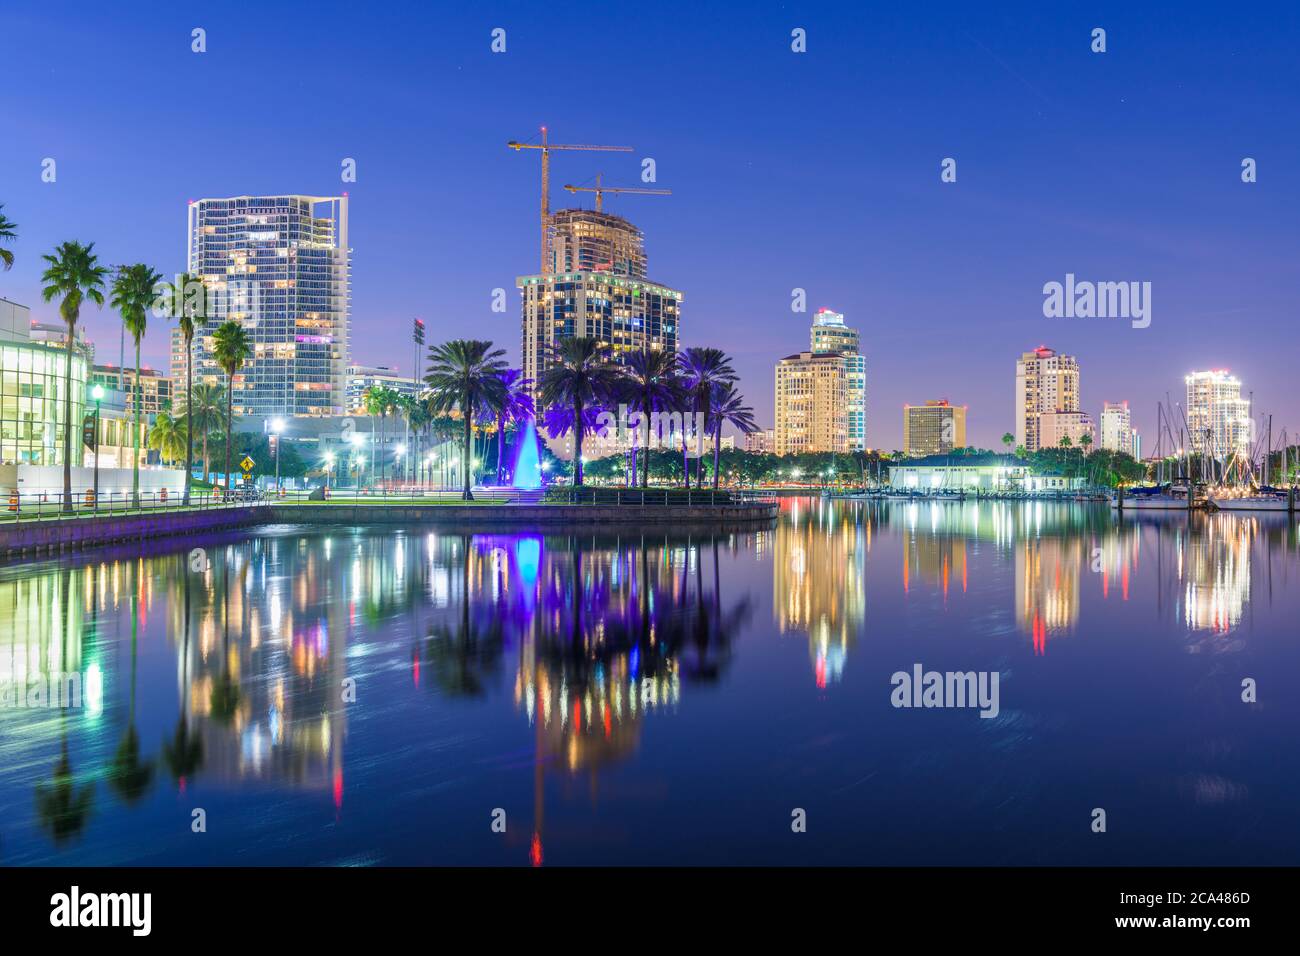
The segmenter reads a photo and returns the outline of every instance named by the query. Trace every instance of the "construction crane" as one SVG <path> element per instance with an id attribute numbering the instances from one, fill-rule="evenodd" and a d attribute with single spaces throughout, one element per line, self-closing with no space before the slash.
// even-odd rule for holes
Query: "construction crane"
<path id="1" fill-rule="evenodd" d="M 646 195 L 671 195 L 671 191 L 667 189 L 661 189 L 637 187 L 606 187 L 602 185 L 601 174 L 597 174 L 595 187 L 570 185 L 566 184 L 562 187 L 571 193 L 582 192 L 593 192 L 595 196 L 595 211 L 602 211 L 602 199 L 604 193 L 620 193 Z"/>
<path id="2" fill-rule="evenodd" d="M 541 274 L 549 274 L 551 270 L 548 260 L 548 229 L 550 212 L 549 205 L 549 168 L 550 152 L 555 150 L 576 151 L 631 152 L 633 147 L 621 146 L 569 144 L 549 144 L 547 127 L 543 126 L 541 130 L 541 143 L 524 143 L 512 140 L 507 143 L 508 147 L 516 150 L 531 149 L 541 150 L 542 158 L 541 189 Z"/>

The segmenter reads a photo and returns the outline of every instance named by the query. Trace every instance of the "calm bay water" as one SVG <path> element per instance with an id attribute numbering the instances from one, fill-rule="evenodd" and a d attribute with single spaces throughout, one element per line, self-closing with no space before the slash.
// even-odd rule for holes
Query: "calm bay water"
<path id="1" fill-rule="evenodd" d="M 0 708 L 0 864 L 625 864 L 648 863 L 1079 864 L 1294 864 L 1300 861 L 1300 826 L 1293 797 L 1300 782 L 1300 558 L 1296 524 L 1282 515 L 1114 517 L 1105 507 L 1035 503 L 835 503 L 788 499 L 774 527 L 715 532 L 530 534 L 279 527 L 251 536 L 182 540 L 0 568 L 0 685 L 71 670 L 84 675 L 81 709 Z M 928 670 L 998 672 L 1001 713 L 983 720 L 974 709 L 895 709 L 890 676 L 920 663 Z M 1258 704 L 1242 703 L 1242 679 L 1257 680 Z M 1091 832 L 1093 808 L 1107 811 L 1107 833 Z M 807 833 L 791 832 L 793 809 L 806 811 Z M 192 832 L 195 809 L 205 811 L 206 833 Z M 505 833 L 492 830 L 495 810 L 504 811 Z"/>

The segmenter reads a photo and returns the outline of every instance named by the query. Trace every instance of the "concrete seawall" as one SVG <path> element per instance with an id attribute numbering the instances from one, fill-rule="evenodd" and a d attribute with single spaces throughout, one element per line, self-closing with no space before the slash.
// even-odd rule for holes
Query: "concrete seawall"
<path id="1" fill-rule="evenodd" d="M 521 530 L 564 527 L 626 529 L 640 527 L 666 528 L 679 526 L 691 528 L 758 526 L 776 519 L 779 508 L 774 502 L 719 505 L 539 505 L 492 504 L 468 505 L 275 503 L 202 510 L 123 516 L 81 517 L 70 519 L 27 519 L 0 524 L 0 558 L 20 558 L 107 545 L 205 533 L 217 530 L 284 524 L 323 525 L 345 527 L 383 524 L 390 525 Z"/>

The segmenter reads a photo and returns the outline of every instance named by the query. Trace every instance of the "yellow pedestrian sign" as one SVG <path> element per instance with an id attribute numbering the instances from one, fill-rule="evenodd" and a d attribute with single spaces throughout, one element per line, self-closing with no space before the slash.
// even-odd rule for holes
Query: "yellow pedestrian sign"
<path id="1" fill-rule="evenodd" d="M 241 468 L 245 472 L 246 476 L 254 467 L 255 463 L 250 457 L 246 455 L 243 460 L 239 463 Z"/>

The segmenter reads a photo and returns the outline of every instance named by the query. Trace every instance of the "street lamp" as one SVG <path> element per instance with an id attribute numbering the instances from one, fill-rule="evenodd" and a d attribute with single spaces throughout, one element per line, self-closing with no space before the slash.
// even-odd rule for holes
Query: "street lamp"
<path id="1" fill-rule="evenodd" d="M 361 472 L 360 467 L 360 449 L 365 440 L 365 436 L 361 433 L 357 432 L 353 432 L 350 437 L 350 441 L 355 450 L 353 458 L 353 465 L 357 467 L 358 472 L 357 483 L 357 490 L 360 491 Z"/>
<path id="2" fill-rule="evenodd" d="M 100 407 L 104 394 L 104 390 L 101 384 L 95 384 L 92 390 L 92 396 L 95 402 L 95 409 L 93 435 L 94 466 L 93 471 L 93 492 L 94 512 L 98 512 L 99 468 L 99 458 L 98 447 L 100 439 Z"/>
<path id="3" fill-rule="evenodd" d="M 279 457 L 280 437 L 285 429 L 285 421 L 278 417 L 271 420 L 270 425 L 270 429 L 272 433 L 275 447 L 274 451 L 275 467 L 275 483 L 277 494 L 280 490 Z"/>

